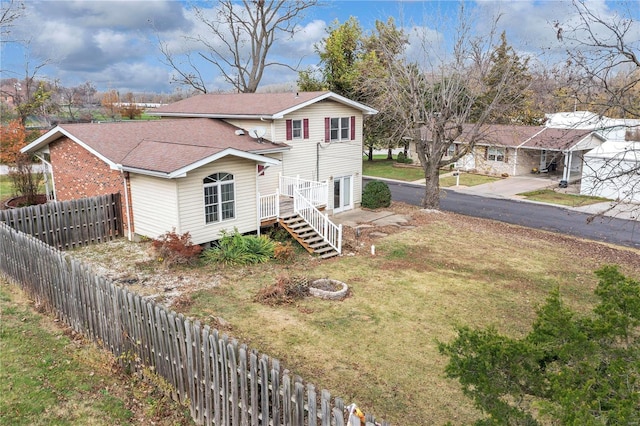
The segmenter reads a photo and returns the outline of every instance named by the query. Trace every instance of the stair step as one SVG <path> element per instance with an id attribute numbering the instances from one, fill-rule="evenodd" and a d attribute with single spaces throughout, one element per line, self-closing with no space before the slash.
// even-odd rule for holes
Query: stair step
<path id="1" fill-rule="evenodd" d="M 319 235 L 316 231 L 311 228 L 303 230 L 302 230 L 299 232 L 297 232 L 298 236 L 303 239 L 312 238 Z"/>
<path id="2" fill-rule="evenodd" d="M 337 256 L 339 255 L 337 251 L 333 250 L 333 251 L 325 253 L 319 256 L 320 258 L 325 259 L 326 259 Z"/>
<path id="3" fill-rule="evenodd" d="M 324 241 L 324 239 L 320 236 L 316 234 L 314 235 L 316 236 L 311 236 L 302 239 L 308 244 L 310 244 L 310 245 L 319 241 Z"/>
<path id="4" fill-rule="evenodd" d="M 330 251 L 335 251 L 332 246 L 327 245 L 326 246 L 316 249 L 314 249 L 314 253 L 319 254 L 321 254 Z"/>
<path id="5" fill-rule="evenodd" d="M 301 222 L 297 222 L 289 224 L 288 223 L 289 228 L 290 228 L 295 231 L 298 232 L 298 230 L 307 229 L 305 228 L 311 229 L 307 223 L 303 221 L 299 221 Z"/>

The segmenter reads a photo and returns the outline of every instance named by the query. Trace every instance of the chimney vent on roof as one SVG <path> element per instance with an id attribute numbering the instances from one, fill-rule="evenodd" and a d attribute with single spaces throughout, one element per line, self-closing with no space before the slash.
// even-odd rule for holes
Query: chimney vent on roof
<path id="1" fill-rule="evenodd" d="M 244 135 L 244 131 L 241 129 L 239 129 L 235 131 L 235 134 L 239 136 Z"/>

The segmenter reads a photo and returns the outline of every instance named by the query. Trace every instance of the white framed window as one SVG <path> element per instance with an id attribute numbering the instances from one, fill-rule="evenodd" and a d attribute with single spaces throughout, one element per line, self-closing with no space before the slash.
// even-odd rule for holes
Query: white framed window
<path id="1" fill-rule="evenodd" d="M 492 161 L 501 162 L 505 162 L 505 157 L 506 149 L 502 147 L 488 147 L 487 150 L 487 160 Z"/>
<path id="2" fill-rule="evenodd" d="M 302 139 L 303 137 L 303 121 L 301 120 L 292 120 L 292 138 L 295 139 Z"/>
<path id="3" fill-rule="evenodd" d="M 452 157 L 456 154 L 457 148 L 458 147 L 454 144 L 450 144 L 447 150 L 446 156 L 448 157 Z"/>
<path id="4" fill-rule="evenodd" d="M 205 219 L 205 223 L 209 224 L 235 218 L 235 191 L 234 178 L 233 174 L 227 173 L 215 173 L 203 179 L 204 191 Z"/>
<path id="5" fill-rule="evenodd" d="M 330 141 L 337 141 L 350 140 L 350 117 L 341 117 L 337 118 L 330 118 Z"/>

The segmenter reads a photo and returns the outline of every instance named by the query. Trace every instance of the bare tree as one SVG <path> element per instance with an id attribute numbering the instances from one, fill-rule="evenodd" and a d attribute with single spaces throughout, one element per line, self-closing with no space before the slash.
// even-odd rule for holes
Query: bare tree
<path id="1" fill-rule="evenodd" d="M 257 90 L 266 67 L 281 66 L 294 70 L 290 65 L 269 60 L 269 52 L 276 40 L 281 36 L 293 37 L 299 28 L 297 25 L 302 16 L 303 11 L 317 4 L 317 0 L 244 0 L 240 3 L 233 0 L 221 0 L 210 3 L 218 7 L 213 17 L 208 13 L 213 9 L 201 7 L 201 2 L 192 5 L 196 17 L 208 30 L 208 34 L 199 34 L 194 37 L 185 37 L 186 41 L 194 42 L 203 48 L 196 55 L 215 67 L 226 82 L 239 92 L 252 93 Z M 175 55 L 166 42 L 160 41 L 160 49 L 165 61 L 176 73 L 173 81 L 189 86 L 202 93 L 208 93 L 206 77 L 198 67 L 193 57 L 188 53 L 183 56 Z"/>
<path id="2" fill-rule="evenodd" d="M 426 183 L 422 207 L 436 209 L 440 208 L 439 169 L 459 159 L 472 151 L 476 143 L 485 137 L 485 123 L 498 111 L 504 110 L 506 103 L 519 101 L 509 89 L 517 76 L 521 63 L 505 61 L 497 74 L 491 60 L 495 48 L 499 46 L 495 36 L 495 28 L 498 18 L 494 19 L 493 31 L 487 36 L 476 38 L 471 35 L 471 21 L 462 5 L 459 12 L 457 27 L 452 52 L 446 52 L 444 57 L 434 57 L 433 53 L 439 50 L 425 37 L 421 39 L 420 51 L 429 56 L 416 60 L 410 59 L 405 55 L 403 59 L 389 62 L 385 82 L 374 79 L 366 83 L 369 90 L 374 91 L 378 99 L 375 105 L 384 105 L 395 124 L 394 134 L 400 137 L 413 139 L 416 144 L 417 155 L 423 169 Z M 464 142 L 454 156 L 443 160 L 445 154 L 453 141 L 462 138 Z M 473 111 L 482 96 L 482 109 Z M 491 97 L 483 96 L 491 89 Z M 475 121 L 470 125 L 472 114 Z"/>
<path id="3" fill-rule="evenodd" d="M 588 3 L 578 0 L 573 0 L 574 7 L 577 12 L 577 21 L 570 21 L 566 23 L 556 22 L 554 24 L 558 40 L 566 46 L 567 62 L 573 76 L 574 90 L 573 95 L 578 103 L 591 106 L 593 112 L 611 117 L 628 118 L 640 118 L 640 24 L 630 8 L 638 8 L 635 2 L 621 3 L 619 12 L 607 17 L 600 16 Z"/>
<path id="4" fill-rule="evenodd" d="M 9 0 L 4 0 L 0 2 L 0 43 L 13 42 L 10 38 L 11 28 L 13 26 L 13 22 L 22 16 L 25 7 L 23 1 Z"/>
<path id="5" fill-rule="evenodd" d="M 582 194 L 599 195 L 615 200 L 610 205 L 612 209 L 623 209 L 620 203 L 640 201 L 640 115 L 640 22 L 637 18 L 637 4 L 633 2 L 619 4 L 616 12 L 606 16 L 597 11 L 591 4 L 580 0 L 572 0 L 576 13 L 575 20 L 553 23 L 557 38 L 566 48 L 567 62 L 572 80 L 573 96 L 580 105 L 584 105 L 592 112 L 602 117 L 596 129 L 607 141 L 585 155 L 581 188 Z"/>

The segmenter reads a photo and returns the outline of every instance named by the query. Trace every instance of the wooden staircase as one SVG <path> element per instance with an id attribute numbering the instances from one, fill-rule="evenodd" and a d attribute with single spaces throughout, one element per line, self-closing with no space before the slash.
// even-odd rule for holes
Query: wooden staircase
<path id="1" fill-rule="evenodd" d="M 299 215 L 294 212 L 288 212 L 280 217 L 278 220 L 281 226 L 289 232 L 296 241 L 297 241 L 310 253 L 318 255 L 321 259 L 327 259 L 340 254 L 327 242 L 309 225 Z"/>

